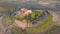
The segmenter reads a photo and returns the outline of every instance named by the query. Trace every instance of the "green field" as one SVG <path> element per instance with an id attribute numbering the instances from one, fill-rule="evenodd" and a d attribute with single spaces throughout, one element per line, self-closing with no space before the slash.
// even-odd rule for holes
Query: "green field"
<path id="1" fill-rule="evenodd" d="M 26 28 L 27 31 L 31 33 L 36 33 L 41 32 L 48 28 L 50 28 L 50 26 L 52 23 L 52 15 L 50 15 L 50 16 L 46 18 L 46 20 L 41 23 L 43 24 L 36 26 L 38 27 L 30 28 Z"/>
<path id="2" fill-rule="evenodd" d="M 60 26 L 58 26 L 54 25 L 50 30 L 45 33 L 46 34 L 57 34 L 55 33 L 60 34 L 59 31 L 60 33 Z"/>

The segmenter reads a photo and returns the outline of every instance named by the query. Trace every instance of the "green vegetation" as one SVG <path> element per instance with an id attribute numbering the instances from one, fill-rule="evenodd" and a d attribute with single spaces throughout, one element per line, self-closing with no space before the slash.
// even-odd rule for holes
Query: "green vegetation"
<path id="1" fill-rule="evenodd" d="M 23 30 L 13 25 L 12 30 L 12 34 L 23 34 L 25 33 L 21 31 Z"/>
<path id="2" fill-rule="evenodd" d="M 32 28 L 28 27 L 25 29 L 32 34 L 32 33 L 37 32 L 35 33 L 41 32 L 48 28 L 49 28 L 49 27 L 52 23 L 52 15 L 50 15 L 41 23 L 43 24 L 38 25 L 38 26 L 33 28 L 32 26 Z M 33 11 L 32 14 L 29 15 L 24 17 L 25 16 L 19 15 L 18 15 L 14 17 L 18 20 L 20 20 L 27 19 L 25 20 L 29 23 L 33 23 L 34 19 L 35 21 L 39 20 L 39 19 L 43 14 L 43 12 L 37 11 Z M 11 33 L 16 34 L 23 34 L 23 32 L 19 30 L 21 30 L 21 29 L 17 27 L 12 24 L 12 30 L 13 32 Z M 10 18 L 9 16 L 10 20 L 12 20 L 11 16 Z"/>
<path id="3" fill-rule="evenodd" d="M 43 24 L 36 26 L 38 27 L 30 28 L 26 28 L 27 31 L 31 33 L 36 33 L 34 32 L 38 33 L 36 32 L 41 32 L 48 28 L 49 28 L 49 27 L 52 23 L 52 15 L 50 15 L 50 16 L 46 18 L 46 20 L 41 23 Z"/>
<path id="4" fill-rule="evenodd" d="M 14 8 L 10 8 L 9 10 L 8 8 L 10 15 L 11 17 L 11 15 L 14 11 L 15 9 Z"/>
<path id="5" fill-rule="evenodd" d="M 15 16 L 15 19 L 19 20 L 23 20 L 24 19 L 29 23 L 30 23 L 35 20 L 39 20 L 39 19 L 43 14 L 43 12 L 37 11 L 32 11 L 32 13 L 27 16 L 23 16 L 22 14 Z"/>
<path id="6" fill-rule="evenodd" d="M 25 17 L 21 14 L 14 17 L 18 20 L 23 20 L 24 18 Z"/>
<path id="7" fill-rule="evenodd" d="M 46 32 L 46 34 L 53 34 L 59 30 L 60 30 L 60 26 L 53 26 L 51 30 L 49 30 L 48 32 Z M 60 32 L 60 31 L 59 32 Z"/>
<path id="8" fill-rule="evenodd" d="M 10 8 L 9 11 L 12 13 L 14 10 L 14 8 Z"/>
<path id="9" fill-rule="evenodd" d="M 14 22 L 11 16 L 8 16 L 8 20 L 10 24 L 12 27 L 12 34 L 24 34 L 19 27 L 18 27 L 13 24 Z"/>
<path id="10" fill-rule="evenodd" d="M 12 17 L 10 16 L 8 15 L 10 14 L 6 15 L 6 17 L 4 17 L 3 21 L 4 21 L 3 25 L 7 28 L 6 29 L 8 28 L 7 32 L 8 31 L 10 26 L 9 25 L 13 26 L 12 27 L 12 29 L 11 33 L 14 34 L 23 34 L 19 29 L 18 27 L 14 26 L 13 22 L 14 24 L 14 22 Z M 14 9 L 15 8 L 12 8 L 8 9 L 7 7 L 3 6 L 0 7 L 3 8 L 5 10 L 9 10 L 9 13 L 12 13 Z M 8 32 L 6 33 L 5 34 L 9 33 L 7 34 L 11 34 Z"/>
<path id="11" fill-rule="evenodd" d="M 43 12 L 37 11 L 32 11 L 32 13 L 30 15 L 26 16 L 25 17 L 25 18 L 28 23 L 32 22 L 31 23 L 34 21 L 40 20 L 39 19 L 43 14 Z"/>
<path id="12" fill-rule="evenodd" d="M 13 20 L 11 16 L 7 16 L 9 17 L 7 18 L 10 24 L 13 24 Z"/>

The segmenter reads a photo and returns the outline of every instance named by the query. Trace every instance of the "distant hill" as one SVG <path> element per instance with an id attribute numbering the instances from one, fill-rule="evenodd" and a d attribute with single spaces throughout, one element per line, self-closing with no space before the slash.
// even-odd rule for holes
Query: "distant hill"
<path id="1" fill-rule="evenodd" d="M 34 0 L 33 1 L 31 0 L 28 1 L 28 0 L 25 1 L 25 0 L 22 1 L 22 0 L 17 0 L 17 1 L 3 1 L 3 2 L 0 2 L 0 5 L 2 5 L 8 7 L 8 8 L 21 8 L 21 7 L 25 7 L 25 8 L 33 8 L 34 9 L 34 8 L 37 9 L 38 8 L 38 9 L 46 10 L 47 9 L 47 10 L 60 11 L 60 7 L 59 7 L 60 5 L 59 5 L 60 3 L 58 1 L 53 1 L 53 0 L 50 1 L 45 1 L 47 3 L 49 2 L 49 5 L 48 6 L 44 6 L 44 5 L 38 3 L 39 1 L 43 1 L 43 0 L 37 0 L 37 1 L 36 0 L 34 1 Z M 24 2 L 23 2 L 24 1 Z"/>

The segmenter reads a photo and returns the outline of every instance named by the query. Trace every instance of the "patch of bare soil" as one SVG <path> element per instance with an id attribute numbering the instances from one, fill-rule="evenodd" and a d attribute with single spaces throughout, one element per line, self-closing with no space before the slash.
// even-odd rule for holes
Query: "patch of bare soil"
<path id="1" fill-rule="evenodd" d="M 2 18 L 4 17 L 0 17 L 0 34 L 4 34 L 5 30 L 5 28 L 2 23 Z"/>
<path id="2" fill-rule="evenodd" d="M 15 25 L 19 27 L 20 28 L 25 29 L 27 26 L 27 24 L 26 20 L 21 21 L 17 20 L 15 20 Z"/>

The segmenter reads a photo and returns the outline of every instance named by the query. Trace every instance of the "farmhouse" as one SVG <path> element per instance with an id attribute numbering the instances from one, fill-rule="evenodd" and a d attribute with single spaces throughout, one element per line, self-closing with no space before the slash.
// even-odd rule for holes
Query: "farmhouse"
<path id="1" fill-rule="evenodd" d="M 18 10 L 17 10 L 12 13 L 12 16 L 18 15 L 22 14 L 24 16 L 28 15 L 32 13 L 32 10 L 26 9 L 27 8 L 22 8 Z"/>

